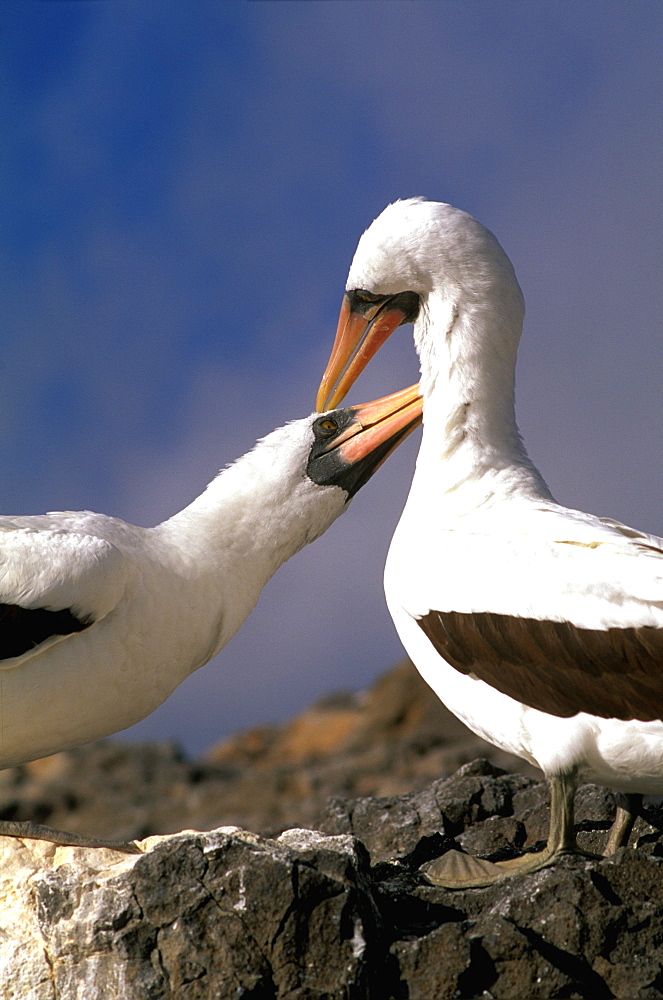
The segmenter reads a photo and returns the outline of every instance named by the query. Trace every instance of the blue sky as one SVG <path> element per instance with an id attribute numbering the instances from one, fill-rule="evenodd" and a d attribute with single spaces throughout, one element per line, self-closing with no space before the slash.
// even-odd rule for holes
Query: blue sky
<path id="1" fill-rule="evenodd" d="M 528 305 L 518 369 L 518 418 L 528 449 L 560 501 L 661 533 L 660 482 L 661 454 L 660 162 L 657 153 L 662 7 L 656 2 L 445 2 L 168 2 L 8 0 L 0 6 L 0 90 L 3 121 L 0 400 L 0 509 L 7 514 L 89 508 L 151 525 L 190 501 L 216 472 L 276 425 L 310 412 L 333 334 L 347 270 L 359 234 L 391 199 L 421 194 L 467 209 L 495 232 L 514 262 Z M 240 727 L 287 717 L 330 689 L 363 687 L 402 655 L 383 601 L 381 575 L 388 543 L 406 495 L 417 446 L 413 438 L 391 459 L 326 536 L 277 573 L 243 630 L 217 659 L 190 678 L 158 712 L 126 734 L 132 738 L 176 738 L 194 753 Z M 418 374 L 410 336 L 395 334 L 353 390 L 352 401 L 366 400 L 414 381 Z"/>

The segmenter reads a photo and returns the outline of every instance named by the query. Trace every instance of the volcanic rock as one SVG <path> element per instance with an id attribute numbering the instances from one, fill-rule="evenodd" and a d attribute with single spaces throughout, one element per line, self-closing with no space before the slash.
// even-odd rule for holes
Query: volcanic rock
<path id="1" fill-rule="evenodd" d="M 322 823 L 328 832 L 293 829 L 272 840 L 228 826 L 209 833 L 189 832 L 144 840 L 140 856 L 2 838 L 0 852 L 3 907 L 0 919 L 0 996 L 9 1000 L 390 1000 L 452 1000 L 460 998 L 656 998 L 663 990 L 663 816 L 652 809 L 636 825 L 633 845 L 606 859 L 565 858 L 549 868 L 483 889 L 454 891 L 428 886 L 420 867 L 451 846 L 468 846 L 495 857 L 539 840 L 548 798 L 544 784 L 503 772 L 486 761 L 478 761 L 416 793 L 389 798 L 333 801 Z M 586 785 L 579 797 L 579 835 L 585 848 L 600 847 L 610 822 L 610 799 L 599 789 Z"/>

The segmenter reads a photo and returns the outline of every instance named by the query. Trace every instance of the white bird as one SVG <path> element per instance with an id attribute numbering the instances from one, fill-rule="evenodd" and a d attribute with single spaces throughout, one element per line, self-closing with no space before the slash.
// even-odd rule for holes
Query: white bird
<path id="1" fill-rule="evenodd" d="M 282 563 L 322 534 L 346 508 L 348 501 L 421 419 L 421 400 L 416 385 L 384 399 L 292 422 L 263 438 L 251 451 L 220 473 L 193 503 L 156 527 L 144 528 L 89 511 L 0 518 L 0 767 L 4 768 L 73 747 L 122 730 L 149 715 L 189 675 L 212 658 L 230 640 L 254 607 L 263 587 Z M 79 843 L 79 838 L 4 822 L 0 833 Z"/>
<path id="2" fill-rule="evenodd" d="M 524 311 L 523 299 L 511 262 L 493 235 L 469 215 L 446 204 L 414 198 L 389 205 L 361 237 L 349 273 L 337 334 L 317 400 L 320 408 L 337 405 L 368 360 L 398 325 L 413 321 L 415 345 L 420 357 L 425 427 L 411 491 L 390 548 L 385 571 L 386 600 L 402 642 L 417 668 L 442 701 L 477 735 L 541 768 L 551 784 L 551 825 L 545 851 L 496 864 L 450 851 L 428 871 L 431 881 L 448 886 L 485 885 L 510 874 L 534 870 L 575 849 L 573 802 L 577 781 L 593 781 L 625 794 L 608 841 L 607 853 L 626 843 L 641 794 L 663 794 L 663 540 L 606 519 L 558 505 L 525 451 L 514 418 L 514 370 Z"/>

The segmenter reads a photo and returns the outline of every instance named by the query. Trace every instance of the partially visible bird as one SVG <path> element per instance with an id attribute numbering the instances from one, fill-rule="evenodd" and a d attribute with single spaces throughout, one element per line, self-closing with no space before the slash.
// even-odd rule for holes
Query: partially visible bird
<path id="1" fill-rule="evenodd" d="M 515 423 L 514 370 L 524 311 L 523 299 L 511 262 L 494 236 L 471 216 L 446 204 L 414 198 L 389 205 L 361 237 L 350 270 L 334 347 L 317 396 L 319 408 L 337 405 L 371 357 L 397 326 L 413 321 L 424 402 L 424 431 L 412 487 L 389 551 L 385 574 L 386 599 L 403 644 L 420 672 L 444 703 L 478 735 L 540 767 L 551 783 L 551 826 L 546 850 L 497 864 L 449 851 L 428 872 L 430 879 L 448 887 L 485 885 L 514 873 L 532 871 L 575 849 L 573 805 L 577 781 L 593 781 L 625 794 L 608 841 L 608 853 L 626 842 L 642 793 L 663 794 L 663 540 L 611 520 L 558 505 L 526 452 Z"/>
<path id="2" fill-rule="evenodd" d="M 0 767 L 7 767 L 83 744 L 126 728 L 147 716 L 189 675 L 212 658 L 229 641 L 255 606 L 263 586 L 285 561 L 324 532 L 346 508 L 349 501 L 397 445 L 422 421 L 417 385 L 386 398 L 292 422 L 261 439 L 252 450 L 220 473 L 192 504 L 159 525 L 145 529 L 90 511 L 0 518 Z M 0 824 L 0 835 L 38 836 L 64 843 L 94 843 L 71 836 L 6 821 Z"/>

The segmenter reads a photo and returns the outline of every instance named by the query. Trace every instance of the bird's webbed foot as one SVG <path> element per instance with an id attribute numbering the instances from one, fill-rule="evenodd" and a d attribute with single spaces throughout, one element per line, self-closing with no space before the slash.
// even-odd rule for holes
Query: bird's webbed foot
<path id="1" fill-rule="evenodd" d="M 485 887 L 508 878 L 537 871 L 553 863 L 563 855 L 576 854 L 586 857 L 596 857 L 576 848 L 568 848 L 561 850 L 550 849 L 548 845 L 542 851 L 530 852 L 511 859 L 495 862 L 458 851 L 451 850 L 426 866 L 422 873 L 428 882 L 435 886 L 456 889 Z"/>
<path id="2" fill-rule="evenodd" d="M 555 862 L 560 856 L 572 854 L 593 858 L 597 857 L 580 850 L 576 845 L 573 820 L 576 783 L 575 772 L 551 777 L 550 829 L 547 845 L 542 851 L 526 853 L 518 857 L 496 862 L 451 850 L 424 867 L 421 872 L 430 884 L 444 888 L 461 889 L 488 886 L 507 878 L 537 871 Z"/>
<path id="3" fill-rule="evenodd" d="M 135 841 L 118 841 L 107 839 L 99 839 L 62 831 L 28 821 L 18 821 L 0 820 L 0 837 L 11 837 L 19 839 L 33 839 L 45 841 L 61 846 L 69 846 L 99 849 L 103 848 L 129 854 L 136 854 L 143 853 Z"/>

